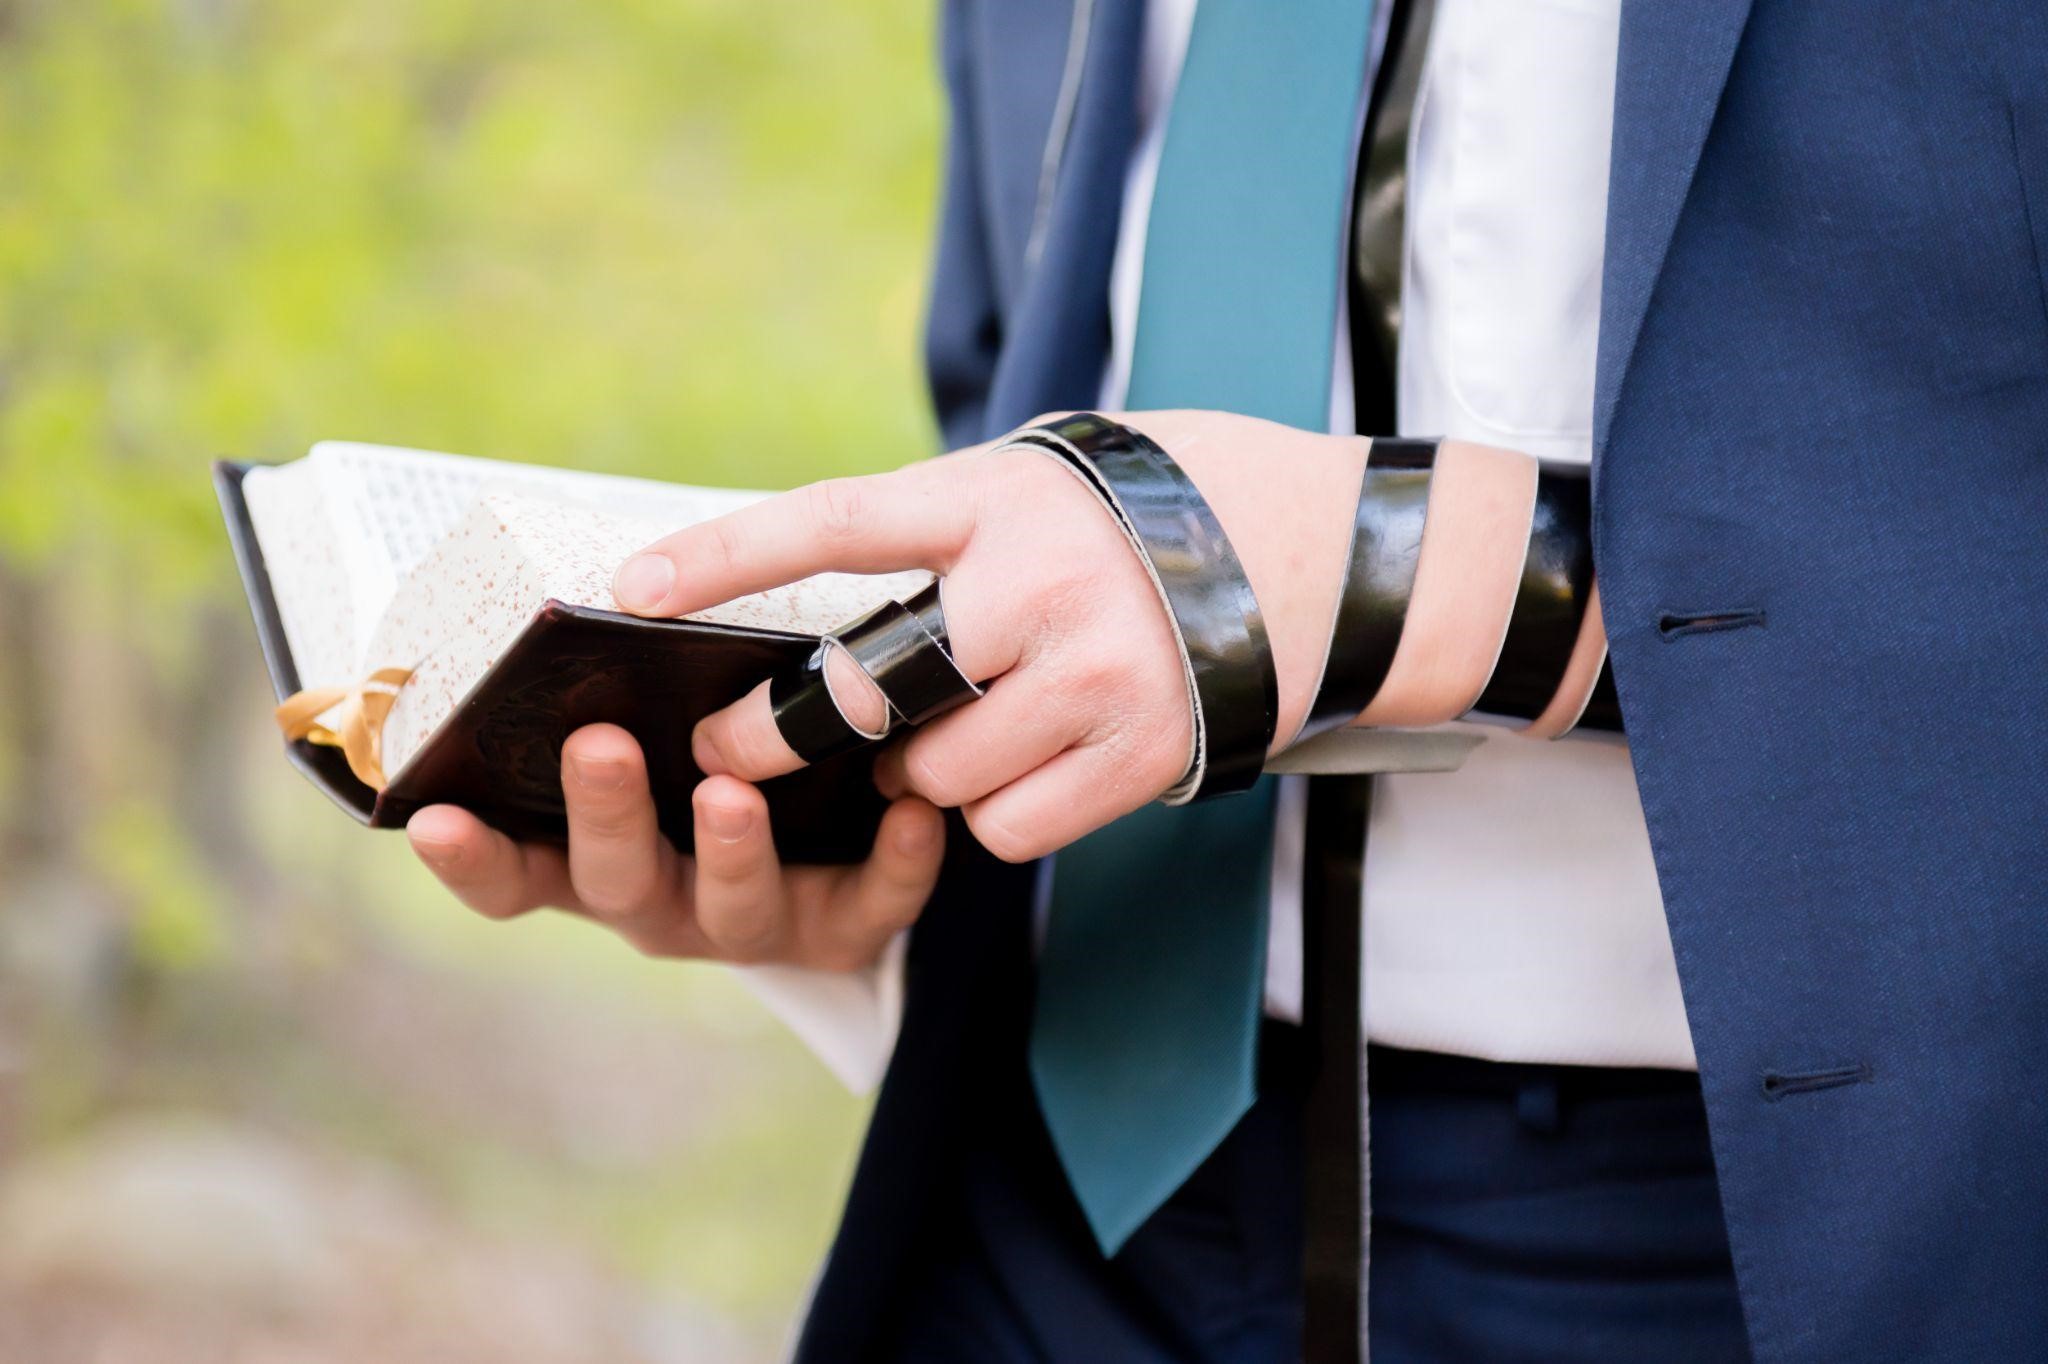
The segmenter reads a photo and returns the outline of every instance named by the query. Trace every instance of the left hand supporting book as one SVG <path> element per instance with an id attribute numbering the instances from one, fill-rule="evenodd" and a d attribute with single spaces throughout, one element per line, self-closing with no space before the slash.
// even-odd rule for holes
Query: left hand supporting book
<path id="1" fill-rule="evenodd" d="M 885 599 L 912 594 L 928 575 L 824 575 L 673 621 L 648 620 L 611 610 L 610 575 L 628 554 L 669 531 L 722 514 L 762 494 L 676 485 L 383 447 L 327 442 L 288 466 L 215 465 L 216 487 L 277 699 L 330 688 L 342 696 L 376 674 L 405 676 L 375 727 L 382 789 L 360 778 L 340 749 L 300 737 L 287 745 L 294 764 L 340 806 L 371 827 L 399 827 L 424 804 L 458 803 L 515 838 L 560 839 L 564 828 L 559 762 L 562 742 L 577 726 L 606 721 L 629 729 L 644 747 L 663 830 L 685 850 L 691 835 L 690 793 L 702 776 L 689 757 L 693 724 L 816 647 L 818 637 Z M 869 753 L 858 753 L 764 783 L 780 853 L 791 862 L 846 862 L 864 858 L 884 804 L 871 783 Z M 339 729 L 344 702 L 322 716 Z"/>

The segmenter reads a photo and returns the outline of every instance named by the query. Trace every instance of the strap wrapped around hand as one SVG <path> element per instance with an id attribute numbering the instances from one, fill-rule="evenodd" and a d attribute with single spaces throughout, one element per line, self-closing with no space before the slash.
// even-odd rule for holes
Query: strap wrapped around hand
<path id="1" fill-rule="evenodd" d="M 1263 617 L 1246 575 L 1218 520 L 1191 480 L 1156 443 L 1134 429 L 1092 413 L 1080 413 L 1053 423 L 1012 433 L 1003 445 L 1031 447 L 1052 455 L 1084 481 L 1109 510 L 1139 556 L 1160 595 L 1181 654 L 1193 717 L 1192 751 L 1186 773 L 1162 798 L 1168 805 L 1249 789 L 1259 776 L 1278 721 L 1278 687 Z"/>

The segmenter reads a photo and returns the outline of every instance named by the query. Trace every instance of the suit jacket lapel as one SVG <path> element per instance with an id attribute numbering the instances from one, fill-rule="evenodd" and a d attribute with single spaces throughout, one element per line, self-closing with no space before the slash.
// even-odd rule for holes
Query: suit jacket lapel
<path id="1" fill-rule="evenodd" d="M 1751 6 L 1751 0 L 1625 0 L 1620 34 L 1596 386 L 1594 435 L 1596 460 L 1604 453 L 1615 407 L 1659 276 Z"/>
<path id="2" fill-rule="evenodd" d="M 1118 234 L 1123 185 L 1136 133 L 1136 90 L 1143 23 L 1143 0 L 1077 0 L 1073 24 L 1065 28 L 1070 79 L 1044 85 L 1044 99 L 1032 111 L 1030 126 L 1043 131 L 1043 143 L 1034 140 L 1022 183 L 1031 187 L 1032 211 L 1020 217 L 1016 256 L 1020 283 L 1006 309 L 1004 347 L 986 413 L 990 436 L 1048 410 L 1095 406 L 1108 350 L 1108 280 Z"/>

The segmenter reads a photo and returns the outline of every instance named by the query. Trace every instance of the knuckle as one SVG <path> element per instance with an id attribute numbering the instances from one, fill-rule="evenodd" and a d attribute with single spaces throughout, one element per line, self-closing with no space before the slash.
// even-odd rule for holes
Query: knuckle
<path id="1" fill-rule="evenodd" d="M 631 804 L 614 800 L 579 805 L 572 830 L 572 839 L 580 834 L 584 839 L 606 842 L 624 841 L 639 828 L 640 811 Z"/>
<path id="2" fill-rule="evenodd" d="M 764 906 L 750 906 L 719 915 L 702 923 L 703 931 L 723 960 L 740 965 L 758 964 L 774 959 L 773 949 L 777 938 L 775 916 Z"/>
<path id="3" fill-rule="evenodd" d="M 992 493 L 1015 489 L 1019 480 L 1032 479 L 1040 467 L 1050 467 L 1051 463 L 1044 454 L 1032 448 L 1020 446 L 1009 446 L 992 449 L 977 457 L 972 470 L 977 479 L 977 486 L 980 491 Z"/>
<path id="4" fill-rule="evenodd" d="M 913 743 L 905 750 L 903 760 L 904 775 L 910 789 L 940 808 L 954 808 L 964 803 L 968 793 L 961 790 L 956 777 L 948 772 L 937 760 L 931 751 Z"/>
<path id="5" fill-rule="evenodd" d="M 697 860 L 697 875 L 699 880 L 709 885 L 732 890 L 748 886 L 758 875 L 754 865 L 742 859 L 717 856 L 700 848 Z"/>
<path id="6" fill-rule="evenodd" d="M 868 496 L 860 481 L 851 477 L 827 480 L 811 485 L 807 493 L 808 513 L 814 532 L 822 539 L 832 543 L 843 543 L 858 536 L 866 520 Z"/>
<path id="7" fill-rule="evenodd" d="M 738 770 L 744 773 L 768 773 L 788 765 L 787 746 L 774 726 L 772 719 L 766 719 L 760 724 L 734 723 L 726 727 L 721 745 Z"/>
<path id="8" fill-rule="evenodd" d="M 1094 501 L 1091 492 L 1056 460 L 1035 447 L 1015 446 L 992 450 L 980 463 L 977 486 L 983 503 L 992 507 L 1025 507 L 1041 510 L 1060 506 L 1072 497 L 1074 508 Z"/>
<path id="9" fill-rule="evenodd" d="M 1115 664 L 1068 652 L 1039 671 L 1043 689 L 1037 706 L 1040 722 L 1078 738 L 1099 732 L 1109 720 L 1127 711 L 1131 702 Z"/>
<path id="10" fill-rule="evenodd" d="M 1092 657 L 1095 648 L 1084 642 L 1100 627 L 1102 588 L 1100 577 L 1085 564 L 1072 559 L 1051 566 L 1032 592 L 1028 609 L 1030 626 L 1040 642 L 1039 653 L 1074 651 Z"/>
<path id="11" fill-rule="evenodd" d="M 745 561 L 745 534 L 732 516 L 721 517 L 706 524 L 705 549 L 713 570 L 723 576 L 736 572 Z"/>
<path id="12" fill-rule="evenodd" d="M 628 920 L 638 917 L 650 902 L 652 885 L 638 877 L 627 878 L 614 874 L 585 877 L 586 884 L 577 884 L 578 899 L 593 915 L 610 920 Z"/>
<path id="13" fill-rule="evenodd" d="M 1097 643 L 1073 649 L 1059 673 L 1058 690 L 1062 697 L 1072 702 L 1087 702 L 1099 708 L 1109 699 L 1129 696 L 1134 681 L 1133 668 L 1121 651 Z"/>
<path id="14" fill-rule="evenodd" d="M 1045 853 L 1039 840 L 1018 831 L 1005 822 L 983 814 L 968 816 L 969 827 L 985 849 L 1000 860 L 1007 863 L 1018 864 L 1034 860 Z"/>

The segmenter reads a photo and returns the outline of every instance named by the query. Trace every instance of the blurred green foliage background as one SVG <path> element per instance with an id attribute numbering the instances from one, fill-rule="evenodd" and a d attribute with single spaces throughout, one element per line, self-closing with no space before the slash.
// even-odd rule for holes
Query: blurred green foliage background
<path id="1" fill-rule="evenodd" d="M 697 481 L 769 487 L 902 462 L 932 448 L 914 364 L 941 115 L 925 3 L 773 4 L 712 0 L 0 0 L 0 1357 L 11 1359 L 730 1359 L 771 1358 L 829 1233 L 863 1111 L 732 982 L 710 968 L 644 962 L 587 927 L 552 915 L 487 926 L 444 899 L 395 838 L 355 830 L 285 766 L 206 475 L 214 454 L 282 460 L 334 436 Z"/>

